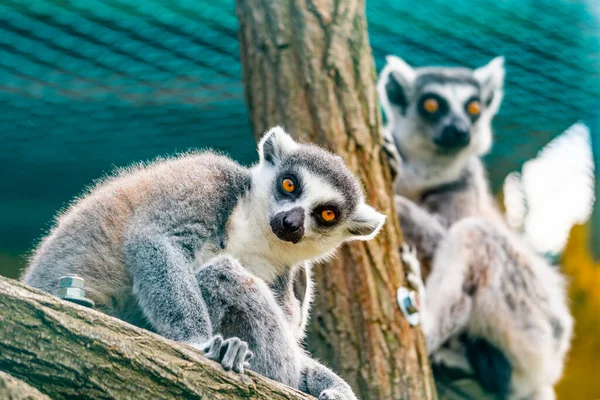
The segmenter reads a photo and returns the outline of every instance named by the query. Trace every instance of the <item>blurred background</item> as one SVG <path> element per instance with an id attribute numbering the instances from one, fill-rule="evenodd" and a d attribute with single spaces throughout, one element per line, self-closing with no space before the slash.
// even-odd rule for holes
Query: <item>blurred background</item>
<path id="1" fill-rule="evenodd" d="M 226 152 L 244 164 L 255 162 L 256 154 L 244 102 L 234 1 L 153 0 L 0 0 L 0 274 L 15 278 L 26 261 L 25 256 L 51 225 L 52 217 L 89 184 L 119 166 L 193 148 L 212 147 Z M 592 377 L 600 375 L 600 290 L 600 213 L 593 206 L 600 173 L 593 168 L 600 163 L 600 0 L 502 0 L 498 1 L 432 0 L 428 2 L 367 0 L 369 31 L 377 72 L 382 68 L 386 54 L 396 54 L 414 66 L 437 65 L 479 67 L 498 55 L 505 55 L 507 72 L 505 98 L 495 124 L 495 145 L 486 159 L 492 187 L 506 209 L 510 225 L 521 231 L 538 251 L 560 263 L 571 280 L 572 307 L 577 320 L 576 337 L 566 375 L 558 390 L 562 398 L 600 399 L 600 383 Z"/>

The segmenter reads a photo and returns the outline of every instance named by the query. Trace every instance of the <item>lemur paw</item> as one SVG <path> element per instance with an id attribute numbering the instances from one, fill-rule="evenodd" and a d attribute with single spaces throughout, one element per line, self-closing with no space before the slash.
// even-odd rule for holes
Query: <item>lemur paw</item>
<path id="1" fill-rule="evenodd" d="M 349 393 L 345 391 L 334 389 L 328 389 L 321 392 L 317 400 L 357 400 L 353 393 Z"/>
<path id="2" fill-rule="evenodd" d="M 407 269 L 407 278 L 412 285 L 414 283 L 419 284 L 421 280 L 421 272 L 420 263 L 417 257 L 416 248 L 412 247 L 405 243 L 403 243 L 400 249 L 401 258 L 404 264 Z M 415 286 L 416 289 L 419 286 Z"/>
<path id="3" fill-rule="evenodd" d="M 420 263 L 417 256 L 416 248 L 403 243 L 400 249 L 401 258 L 403 262 L 406 269 L 406 278 L 409 284 L 413 289 L 417 290 L 420 297 L 423 302 L 425 291 L 421 273 Z"/>
<path id="4" fill-rule="evenodd" d="M 386 136 L 382 144 L 382 149 L 386 158 L 388 162 L 393 180 L 399 175 L 401 170 L 402 164 L 402 160 L 398 151 L 393 141 L 393 139 Z"/>
<path id="5" fill-rule="evenodd" d="M 253 357 L 253 353 L 248 348 L 248 344 L 237 337 L 232 337 L 228 339 L 224 340 L 221 335 L 214 335 L 204 346 L 202 350 L 204 352 L 206 357 L 220 363 L 226 371 L 233 369 L 235 372 L 244 373 L 244 368 L 249 368 L 249 360 Z"/>

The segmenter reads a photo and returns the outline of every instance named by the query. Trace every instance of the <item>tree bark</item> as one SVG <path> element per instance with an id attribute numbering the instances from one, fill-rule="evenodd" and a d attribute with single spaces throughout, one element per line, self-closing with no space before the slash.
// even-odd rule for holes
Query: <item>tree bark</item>
<path id="1" fill-rule="evenodd" d="M 280 125 L 299 140 L 315 142 L 341 155 L 361 180 L 366 190 L 368 202 L 390 216 L 378 239 L 365 243 L 353 243 L 342 248 L 336 260 L 316 268 L 315 275 L 318 293 L 314 308 L 308 346 L 314 354 L 340 373 L 362 399 L 433 399 L 436 395 L 423 339 L 419 329 L 410 328 L 396 304 L 395 295 L 397 288 L 405 282 L 398 250 L 402 237 L 394 208 L 390 171 L 381 152 L 381 120 L 374 84 L 376 76 L 366 28 L 365 5 L 363 0 L 293 0 L 267 1 L 237 0 L 237 12 L 240 24 L 239 35 L 246 98 L 254 134 L 257 139 L 270 127 Z"/>
<path id="2" fill-rule="evenodd" d="M 10 375 L 0 371 L 0 399 L 9 400 L 50 400 L 50 398 L 24 382 L 15 378 Z"/>
<path id="3" fill-rule="evenodd" d="M 203 357 L 201 353 L 185 345 L 171 341 L 96 311 L 72 304 L 5 278 L 0 278 L 0 370 L 24 381 L 8 381 L 0 374 L 0 398 L 4 399 L 3 384 L 11 390 L 19 385 L 30 385 L 54 399 L 74 398 L 83 399 L 218 399 L 223 400 L 244 398 L 259 399 L 304 400 L 313 398 L 300 392 L 250 372 L 244 375 L 225 371 L 215 363 Z"/>

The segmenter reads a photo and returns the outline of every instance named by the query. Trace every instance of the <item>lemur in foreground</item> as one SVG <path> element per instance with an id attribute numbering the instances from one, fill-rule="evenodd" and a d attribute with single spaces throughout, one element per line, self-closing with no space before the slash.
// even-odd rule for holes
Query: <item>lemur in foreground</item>
<path id="1" fill-rule="evenodd" d="M 302 321 L 301 308 L 286 294 L 303 262 L 327 259 L 344 241 L 372 239 L 385 222 L 385 216 L 366 204 L 360 183 L 339 157 L 313 145 L 297 143 L 278 126 L 266 133 L 259 144 L 259 163 L 246 169 L 227 157 L 210 152 L 192 153 L 127 169 L 103 181 L 71 205 L 36 249 L 22 278 L 25 283 L 52 293 L 58 289 L 60 276 L 76 273 L 86 280 L 87 293 L 101 311 L 202 350 L 225 367 L 241 372 L 252 356 L 251 369 L 264 375 L 322 398 L 356 399 L 349 386 L 336 375 L 306 355 L 299 344 Z"/>
<path id="2" fill-rule="evenodd" d="M 399 219 L 407 242 L 415 246 L 424 267 L 425 286 L 420 285 L 421 280 L 419 263 L 414 254 L 404 249 L 403 256 L 412 270 L 408 277 L 421 291 L 423 305 L 422 324 L 432 362 L 449 364 L 470 371 L 474 366 L 463 337 L 487 341 L 508 359 L 512 373 L 507 381 L 507 397 L 513 399 L 551 399 L 555 397 L 553 386 L 561 376 L 565 357 L 570 345 L 573 323 L 567 304 L 565 280 L 557 270 L 534 252 L 523 239 L 507 227 L 490 191 L 480 157 L 489 150 L 492 142 L 491 121 L 498 110 L 503 96 L 504 60 L 501 56 L 479 69 L 429 67 L 413 68 L 398 57 L 389 56 L 378 81 L 378 93 L 388 122 L 384 132 L 386 146 L 396 164 L 397 177 L 394 185 Z"/>

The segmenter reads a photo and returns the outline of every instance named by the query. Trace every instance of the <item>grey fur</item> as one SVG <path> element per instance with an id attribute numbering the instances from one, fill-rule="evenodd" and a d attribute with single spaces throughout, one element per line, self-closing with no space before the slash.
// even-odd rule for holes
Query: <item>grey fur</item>
<path id="1" fill-rule="evenodd" d="M 213 332 L 227 338 L 236 337 L 244 341 L 254 354 L 251 360 L 251 369 L 275 380 L 297 388 L 300 382 L 301 358 L 303 352 L 291 330 L 291 326 L 269 287 L 263 280 L 254 276 L 238 262 L 229 256 L 220 256 L 211 260 L 197 272 L 196 278 L 203 297 L 207 303 Z M 244 362 L 245 358 L 238 361 Z"/>
<path id="2" fill-rule="evenodd" d="M 386 151 L 398 153 L 390 157 L 398 174 L 395 184 L 397 211 L 406 240 L 417 247 L 420 259 L 432 269 L 425 273 L 426 285 L 422 285 L 419 261 L 403 249 L 403 258 L 410 269 L 408 280 L 421 291 L 423 307 L 423 326 L 432 360 L 469 370 L 470 366 L 457 339 L 462 334 L 483 338 L 502 350 L 511 363 L 512 371 L 510 399 L 554 399 L 553 386 L 560 378 L 572 335 L 573 321 L 567 306 L 565 281 L 558 271 L 530 249 L 524 240 L 506 226 L 489 189 L 484 168 L 479 158 L 491 146 L 491 120 L 498 110 L 503 93 L 504 61 L 499 57 L 480 69 L 430 68 L 414 69 L 398 58 L 390 57 L 378 84 L 380 97 L 390 123 L 385 130 Z M 425 90 L 434 90 L 445 96 L 454 114 L 460 117 L 465 99 L 474 93 L 482 99 L 482 114 L 468 124 L 471 141 L 467 146 L 455 152 L 440 152 L 432 141 L 436 131 L 450 122 L 446 120 L 431 122 L 421 118 L 412 103 Z M 385 83 L 394 78 L 406 93 L 408 104 L 396 105 L 388 99 L 387 89 L 399 90 Z"/>
<path id="3" fill-rule="evenodd" d="M 226 368 L 243 371 L 244 362 L 249 360 L 250 364 L 249 368 L 270 378 L 296 388 L 321 399 L 337 399 L 351 400 L 356 399 L 350 387 L 341 378 L 309 356 L 301 346 L 306 320 L 296 316 L 303 315 L 309 303 L 302 302 L 294 296 L 294 285 L 298 284 L 298 277 L 306 266 L 290 271 L 287 277 L 278 279 L 270 288 L 262 279 L 256 277 L 234 259 L 228 256 L 220 256 L 213 259 L 199 270 L 196 276 L 204 299 L 208 302 L 213 332 L 217 334 L 205 347 L 209 357 L 223 363 Z M 312 283 L 308 277 L 306 297 L 312 295 Z M 237 341 L 227 343 L 221 337 L 234 337 Z M 211 307 L 212 304 L 219 304 L 219 307 Z"/>
<path id="4" fill-rule="evenodd" d="M 260 162 L 251 168 L 244 168 L 228 158 L 211 152 L 193 153 L 123 170 L 95 186 L 58 218 L 55 226 L 34 252 L 22 281 L 30 285 L 55 294 L 60 276 L 75 273 L 86 279 L 87 293 L 100 310 L 175 340 L 186 342 L 202 349 L 226 368 L 242 371 L 246 362 L 272 378 L 299 387 L 301 371 L 322 371 L 322 367 L 307 368 L 301 361 L 307 357 L 298 344 L 307 318 L 311 294 L 300 300 L 294 296 L 294 285 L 300 283 L 303 262 L 328 258 L 343 241 L 368 240 L 377 234 L 386 218 L 364 203 L 364 196 L 356 179 L 338 157 L 314 146 L 298 144 L 280 128 L 274 128 L 265 135 L 259 146 Z M 296 244 L 281 238 L 278 232 L 293 229 L 289 226 L 271 228 L 291 209 L 304 211 L 303 235 Z M 298 196 L 280 196 L 283 176 L 291 172 L 298 174 Z M 333 204 L 338 212 L 335 223 L 321 225 L 316 209 Z M 236 336 L 258 334 L 247 341 Z M 271 334 L 266 342 L 255 337 Z M 244 287 L 245 282 L 256 288 L 255 292 Z M 282 285 L 275 281 L 286 275 Z M 225 279 L 214 278 L 218 271 Z M 222 270 L 230 266 L 229 275 Z"/>
<path id="5" fill-rule="evenodd" d="M 446 68 L 430 68 L 423 68 L 415 81 L 415 88 L 417 92 L 422 92 L 428 85 L 436 83 L 441 84 L 447 84 L 470 85 L 478 89 L 480 88 L 480 83 L 474 78 L 471 70 L 464 68 L 454 68 L 450 70 Z"/>

